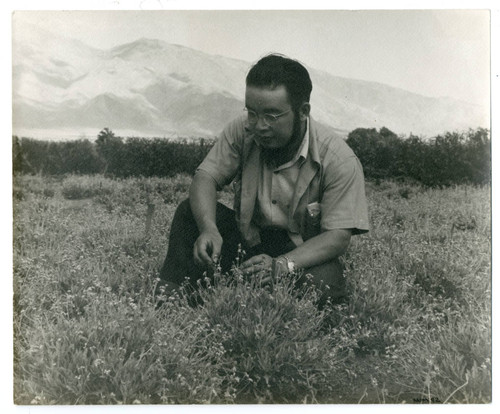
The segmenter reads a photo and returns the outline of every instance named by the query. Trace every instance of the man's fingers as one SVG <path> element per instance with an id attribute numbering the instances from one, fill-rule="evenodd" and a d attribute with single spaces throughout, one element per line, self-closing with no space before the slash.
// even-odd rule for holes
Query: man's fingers
<path id="1" fill-rule="evenodd" d="M 254 265 L 255 263 L 254 257 L 251 258 L 242 263 L 240 267 L 243 269 L 245 269 Z"/>
<path id="2" fill-rule="evenodd" d="M 269 266 L 268 266 L 264 264 L 258 264 L 254 265 L 251 265 L 242 270 L 244 276 L 249 276 L 261 274 L 270 270 Z"/>
<path id="3" fill-rule="evenodd" d="M 261 279 L 261 284 L 265 285 L 271 282 L 272 281 L 272 277 L 271 276 L 267 276 Z"/>
<path id="4" fill-rule="evenodd" d="M 217 243 L 212 243 L 212 251 L 211 262 L 216 263 L 216 264 L 219 262 L 221 253 L 221 248 L 222 246 Z"/>
<path id="5" fill-rule="evenodd" d="M 193 256 L 196 264 L 200 266 L 201 266 L 204 264 L 204 260 L 202 259 L 201 252 L 196 245 L 193 250 Z"/>
<path id="6" fill-rule="evenodd" d="M 194 258 L 196 262 L 200 265 L 208 265 L 212 263 L 212 259 L 209 255 L 207 251 L 207 245 L 205 244 L 198 246 L 198 244 L 195 244 L 194 251 Z"/>
<path id="7" fill-rule="evenodd" d="M 259 256 L 254 256 L 247 260 L 241 264 L 241 268 L 245 269 L 245 268 L 257 265 L 263 264 L 265 261 L 265 256 L 261 255 L 257 255 Z"/>
<path id="8" fill-rule="evenodd" d="M 222 241 L 216 235 L 208 234 L 201 234 L 195 243 L 193 250 L 193 256 L 196 263 L 200 266 L 209 266 L 219 262 L 221 253 Z"/>
<path id="9" fill-rule="evenodd" d="M 252 275 L 257 273 L 261 270 L 261 266 L 257 265 L 251 265 L 245 268 L 244 269 L 244 274 L 247 275 Z"/>

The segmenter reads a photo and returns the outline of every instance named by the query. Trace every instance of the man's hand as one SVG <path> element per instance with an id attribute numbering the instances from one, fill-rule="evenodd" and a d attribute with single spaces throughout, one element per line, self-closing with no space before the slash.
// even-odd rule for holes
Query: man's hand
<path id="1" fill-rule="evenodd" d="M 265 285 L 271 282 L 275 278 L 287 272 L 286 265 L 282 260 L 274 259 L 268 255 L 264 254 L 259 254 L 261 255 L 254 256 L 243 263 L 240 267 L 244 276 L 257 276 L 255 275 L 265 276 L 260 281 L 261 284 Z M 274 261 L 274 267 L 272 266 Z"/>
<path id="2" fill-rule="evenodd" d="M 245 276 L 251 276 L 264 271 L 270 271 L 272 267 L 272 263 L 273 259 L 269 255 L 263 254 L 258 255 L 254 256 L 242 263 L 240 268 Z"/>
<path id="3" fill-rule="evenodd" d="M 223 240 L 219 232 L 214 229 L 214 230 L 202 232 L 199 236 L 194 245 L 193 255 L 195 261 L 199 266 L 206 267 L 218 262 L 220 257 L 222 244 Z"/>

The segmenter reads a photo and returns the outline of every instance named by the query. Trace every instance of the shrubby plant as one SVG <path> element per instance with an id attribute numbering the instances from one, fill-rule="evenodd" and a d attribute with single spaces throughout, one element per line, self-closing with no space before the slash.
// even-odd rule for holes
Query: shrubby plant
<path id="1" fill-rule="evenodd" d="M 416 136 L 400 137 L 383 126 L 378 132 L 375 128 L 358 128 L 350 132 L 346 141 L 360 159 L 363 166 L 366 177 L 372 179 L 390 178 L 404 180 L 414 180 L 427 186 L 447 186 L 466 183 L 479 184 L 485 184 L 491 181 L 491 147 L 489 131 L 483 128 L 471 129 L 465 132 L 448 132 L 426 140 Z"/>
<path id="2" fill-rule="evenodd" d="M 193 174 L 214 143 L 214 139 L 184 139 L 175 141 L 158 138 L 149 139 L 134 137 L 124 139 L 116 135 L 106 127 L 99 134 L 95 143 L 85 140 L 62 142 L 51 142 L 13 137 L 13 170 L 15 174 L 25 173 L 51 175 L 74 174 L 94 174 L 103 173 L 112 177 L 172 177 L 178 174 Z M 376 180 L 395 179 L 408 183 L 435 187 L 469 183 L 478 185 L 491 183 L 491 150 L 490 135 L 488 129 L 478 128 L 463 132 L 449 132 L 427 139 L 411 135 L 407 137 L 398 136 L 387 128 L 383 127 L 378 130 L 374 129 L 358 128 L 350 132 L 346 141 L 361 160 L 367 178 Z M 400 191 L 406 192 L 409 187 Z"/>
<path id="3" fill-rule="evenodd" d="M 252 280 L 246 280 L 236 266 L 230 274 L 224 275 L 216 271 L 213 283 L 207 277 L 205 286 L 199 288 L 199 296 L 203 304 L 199 312 L 206 316 L 209 325 L 220 334 L 218 340 L 224 350 L 225 368 L 221 375 L 232 379 L 236 402 L 282 403 L 319 402 L 331 398 L 332 390 L 341 383 L 339 340 L 324 330 L 328 323 L 329 310 L 318 310 L 319 291 L 309 285 L 298 286 L 298 275 L 283 275 L 275 277 L 270 285 L 261 282 L 269 274 L 264 274 Z"/>

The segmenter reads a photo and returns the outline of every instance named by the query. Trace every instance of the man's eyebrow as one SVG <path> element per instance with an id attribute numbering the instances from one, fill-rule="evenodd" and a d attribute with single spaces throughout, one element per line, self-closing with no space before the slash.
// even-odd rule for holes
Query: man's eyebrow
<path id="1" fill-rule="evenodd" d="M 262 113 L 271 113 L 269 114 L 276 113 L 280 113 L 284 111 L 280 109 L 275 107 L 267 107 L 269 108 L 265 108 Z M 248 105 L 245 105 L 245 109 L 246 108 L 255 112 L 257 112 L 255 109 Z"/>

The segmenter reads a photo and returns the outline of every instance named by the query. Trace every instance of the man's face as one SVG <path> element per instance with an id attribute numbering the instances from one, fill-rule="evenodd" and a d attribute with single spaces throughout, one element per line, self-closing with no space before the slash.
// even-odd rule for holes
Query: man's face
<path id="1" fill-rule="evenodd" d="M 279 86 L 273 89 L 249 86 L 246 88 L 245 101 L 245 105 L 248 110 L 256 113 L 260 116 L 255 124 L 250 124 L 250 127 L 255 136 L 256 141 L 264 148 L 271 149 L 278 149 L 286 147 L 292 139 L 294 132 L 294 122 L 295 116 L 288 98 L 288 94 L 284 86 Z M 264 121 L 263 116 L 265 114 L 276 115 L 286 113 L 269 125 Z"/>

